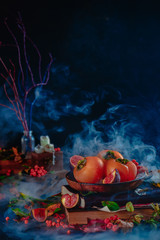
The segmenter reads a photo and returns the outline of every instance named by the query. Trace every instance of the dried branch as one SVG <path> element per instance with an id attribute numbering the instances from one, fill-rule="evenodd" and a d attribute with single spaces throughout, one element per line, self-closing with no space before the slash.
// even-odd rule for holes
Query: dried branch
<path id="1" fill-rule="evenodd" d="M 20 48 L 20 45 L 15 35 L 9 26 L 7 22 L 7 19 L 4 20 L 4 23 L 9 33 L 12 37 L 14 41 L 15 44 L 4 44 L 0 41 L 0 47 L 16 47 L 17 51 L 18 65 L 18 69 L 20 70 L 21 80 L 20 78 L 21 83 L 23 92 L 23 94 L 19 94 L 19 91 L 21 91 L 21 87 L 19 85 L 19 78 L 17 81 L 16 78 L 16 69 L 15 65 L 11 59 L 9 59 L 9 61 L 11 65 L 11 69 L 7 67 L 7 66 L 4 62 L 0 56 L 0 62 L 4 68 L 4 69 L 7 74 L 7 76 L 3 75 L 5 74 L 0 73 L 1 77 L 4 79 L 11 91 L 11 93 L 7 91 L 7 87 L 5 83 L 4 84 L 4 92 L 9 102 L 13 107 L 11 107 L 5 104 L 0 104 L 0 106 L 2 106 L 14 111 L 18 119 L 21 123 L 25 131 L 29 131 L 31 127 L 31 118 L 30 121 L 30 126 L 28 127 L 26 108 L 27 101 L 29 96 L 29 93 L 38 87 L 42 87 L 46 85 L 47 85 L 50 75 L 50 71 L 53 60 L 52 56 L 53 55 L 49 54 L 50 58 L 50 62 L 49 63 L 45 74 L 42 81 L 41 66 L 41 55 L 39 50 L 34 42 L 27 36 L 25 27 L 22 21 L 20 14 L 19 15 L 19 19 L 18 17 L 17 25 L 21 32 L 22 32 L 23 38 L 23 49 Z M 27 54 L 26 43 L 26 39 L 30 42 L 32 47 L 34 48 L 38 55 L 38 64 L 39 82 L 37 83 L 35 82 L 34 77 L 33 71 L 28 59 Z M 26 81 L 24 72 L 23 65 L 27 68 L 30 75 L 30 78 L 31 82 L 28 87 L 27 85 L 27 81 Z M 36 98 L 31 102 L 30 111 L 30 118 L 32 115 L 32 108 L 36 100 Z M 11 96 L 9 95 L 12 94 Z"/>

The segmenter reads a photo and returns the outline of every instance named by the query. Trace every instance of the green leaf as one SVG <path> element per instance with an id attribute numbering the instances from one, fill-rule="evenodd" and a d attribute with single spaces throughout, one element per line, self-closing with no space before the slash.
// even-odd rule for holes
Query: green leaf
<path id="1" fill-rule="evenodd" d="M 80 192 L 82 196 L 86 196 L 94 194 L 94 192 L 92 191 L 90 191 L 86 193 Z"/>
<path id="2" fill-rule="evenodd" d="M 104 207 L 107 206 L 108 207 L 110 211 L 116 211 L 120 209 L 119 205 L 115 202 L 113 201 L 103 201 L 101 202 Z"/>
<path id="3" fill-rule="evenodd" d="M 56 213 L 62 210 L 60 209 L 62 208 L 56 208 L 54 211 L 54 213 Z"/>
<path id="4" fill-rule="evenodd" d="M 126 210 L 129 212 L 134 212 L 134 207 L 132 203 L 133 202 L 127 202 L 126 205 Z"/>
<path id="5" fill-rule="evenodd" d="M 0 180 L 4 179 L 5 178 L 7 177 L 3 175 L 1 177 L 0 175 Z"/>
<path id="6" fill-rule="evenodd" d="M 18 216 L 25 217 L 31 215 L 29 214 L 24 212 L 18 208 L 12 209 L 12 211 Z"/>

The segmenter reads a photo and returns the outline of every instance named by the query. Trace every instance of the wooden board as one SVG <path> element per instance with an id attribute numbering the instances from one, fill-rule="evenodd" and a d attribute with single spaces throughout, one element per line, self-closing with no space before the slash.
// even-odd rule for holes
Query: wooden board
<path id="1" fill-rule="evenodd" d="M 82 210 L 84 209 L 69 210 L 65 208 L 65 211 L 67 219 L 69 224 L 86 224 L 88 223 L 88 219 L 102 219 L 102 220 L 111 216 L 116 215 L 122 219 L 129 219 L 131 216 L 139 214 L 144 216 L 144 219 L 146 219 L 150 218 L 153 212 L 153 209 L 151 208 L 147 208 L 143 209 L 139 208 L 134 210 L 134 212 L 129 212 L 125 210 L 120 211 L 116 212 L 107 212 L 96 210 Z"/>

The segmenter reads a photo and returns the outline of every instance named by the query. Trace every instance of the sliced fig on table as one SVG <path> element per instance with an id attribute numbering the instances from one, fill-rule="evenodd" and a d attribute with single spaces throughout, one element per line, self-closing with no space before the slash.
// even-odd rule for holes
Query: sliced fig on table
<path id="1" fill-rule="evenodd" d="M 32 212 L 34 219 L 38 221 L 39 222 L 43 222 L 47 219 L 48 215 L 48 212 L 46 208 L 35 208 L 37 209 L 32 209 Z"/>

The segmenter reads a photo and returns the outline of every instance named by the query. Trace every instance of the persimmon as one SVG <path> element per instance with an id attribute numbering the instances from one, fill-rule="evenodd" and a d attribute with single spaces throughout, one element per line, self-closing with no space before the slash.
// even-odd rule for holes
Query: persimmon
<path id="1" fill-rule="evenodd" d="M 104 165 L 103 160 L 99 158 L 96 156 L 88 156 L 79 161 L 76 167 L 74 168 L 73 173 L 73 174 L 75 178 L 78 182 L 91 183 L 96 183 L 100 181 L 102 179 L 104 171 Z"/>
<path id="2" fill-rule="evenodd" d="M 123 159 L 123 158 L 122 154 L 117 151 L 113 150 L 103 150 L 99 152 L 97 156 L 103 160 L 104 160 L 105 163 L 105 160 L 112 159 L 116 159 L 120 158 Z"/>
<path id="3" fill-rule="evenodd" d="M 104 172 L 106 176 L 110 174 L 114 169 L 117 169 L 119 173 L 121 178 L 121 182 L 130 181 L 135 179 L 137 175 L 137 168 L 133 162 L 126 159 L 117 158 L 119 159 L 110 159 L 106 161 Z"/>

